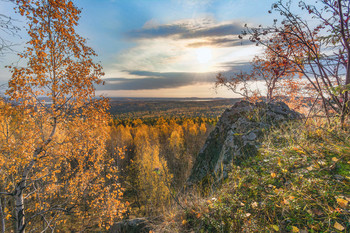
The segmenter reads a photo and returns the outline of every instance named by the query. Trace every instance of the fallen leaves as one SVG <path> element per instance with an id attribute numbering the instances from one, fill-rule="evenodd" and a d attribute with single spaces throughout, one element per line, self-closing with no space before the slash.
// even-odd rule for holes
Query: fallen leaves
<path id="1" fill-rule="evenodd" d="M 340 231 L 343 231 L 345 229 L 340 223 L 336 222 L 335 221 L 334 228 Z"/>
<path id="2" fill-rule="evenodd" d="M 336 199 L 338 204 L 343 208 L 346 208 L 348 204 L 348 201 L 344 199 L 340 198 L 339 198 L 337 199 Z"/>
<path id="3" fill-rule="evenodd" d="M 258 203 L 257 202 L 253 202 L 251 205 L 253 209 L 254 208 L 258 207 Z"/>
<path id="4" fill-rule="evenodd" d="M 292 232 L 295 233 L 299 233 L 299 228 L 294 226 L 292 226 Z"/>
<path id="5" fill-rule="evenodd" d="M 271 225 L 271 226 L 274 230 L 278 232 L 279 231 L 279 227 L 276 225 Z"/>
<path id="6" fill-rule="evenodd" d="M 333 162 L 337 162 L 339 159 L 335 157 L 333 157 L 332 160 Z"/>

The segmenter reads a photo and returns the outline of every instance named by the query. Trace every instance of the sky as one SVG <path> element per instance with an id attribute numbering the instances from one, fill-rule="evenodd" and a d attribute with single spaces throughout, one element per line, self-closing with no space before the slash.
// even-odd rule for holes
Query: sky
<path id="1" fill-rule="evenodd" d="M 88 43 L 99 55 L 95 60 L 101 63 L 104 68 L 105 76 L 105 86 L 97 86 L 97 93 L 109 97 L 197 97 L 201 98 L 216 97 L 238 97 L 224 89 L 214 90 L 215 75 L 220 72 L 228 74 L 249 69 L 249 63 L 255 55 L 260 54 L 263 48 L 258 47 L 246 40 L 239 40 L 238 35 L 242 32 L 244 24 L 251 26 L 264 25 L 271 25 L 274 16 L 267 13 L 275 0 L 74 0 L 75 4 L 82 9 L 82 13 L 77 30 L 80 35 L 88 39 Z M 0 84 L 8 82 L 10 75 L 4 65 L 17 64 L 19 58 L 13 53 L 0 58 Z M 0 1 L 0 13 L 7 14 L 18 20 L 17 24 L 22 27 L 26 24 L 21 18 L 13 13 L 12 5 Z M 20 51 L 26 40 L 25 29 L 22 29 L 18 36 L 10 39 L 20 45 L 13 49 Z"/>

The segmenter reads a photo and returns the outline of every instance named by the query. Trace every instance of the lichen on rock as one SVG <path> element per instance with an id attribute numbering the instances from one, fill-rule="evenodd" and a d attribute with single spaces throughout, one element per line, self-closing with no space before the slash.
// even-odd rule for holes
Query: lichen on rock
<path id="1" fill-rule="evenodd" d="M 281 102 L 270 103 L 262 102 L 253 103 L 246 101 L 241 101 L 236 103 L 233 107 L 225 111 L 220 118 L 215 128 L 211 133 L 206 141 L 195 162 L 190 176 L 187 183 L 190 186 L 197 184 L 209 177 L 213 178 L 214 183 L 226 178 L 233 162 L 237 162 L 248 157 L 257 155 L 260 144 L 259 140 L 263 134 L 273 126 L 290 120 L 294 120 L 300 118 L 300 114 L 290 109 L 285 103 Z"/>

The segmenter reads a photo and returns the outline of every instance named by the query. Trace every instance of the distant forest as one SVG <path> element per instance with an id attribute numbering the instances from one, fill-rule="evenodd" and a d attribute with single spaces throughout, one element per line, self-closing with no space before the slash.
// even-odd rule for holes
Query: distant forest
<path id="1" fill-rule="evenodd" d="M 112 99 L 110 101 L 110 112 L 115 118 L 122 119 L 135 119 L 139 118 L 143 119 L 147 118 L 168 117 L 204 117 L 215 118 L 221 115 L 225 109 L 229 108 L 236 102 L 240 100 L 239 98 L 233 99 L 166 99 Z"/>

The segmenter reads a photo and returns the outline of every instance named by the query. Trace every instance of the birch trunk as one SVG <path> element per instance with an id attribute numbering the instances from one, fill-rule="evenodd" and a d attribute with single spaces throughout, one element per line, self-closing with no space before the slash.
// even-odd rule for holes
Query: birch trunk
<path id="1" fill-rule="evenodd" d="M 25 187 L 25 185 L 21 185 L 25 182 L 20 182 L 20 184 L 16 186 L 16 189 L 14 197 L 15 199 L 15 203 L 16 221 L 16 231 L 19 233 L 24 233 L 25 231 L 25 222 L 24 209 L 24 205 L 23 192 L 22 192 Z"/>
<path id="2" fill-rule="evenodd" d="M 6 208 L 3 208 L 2 204 L 1 200 L 2 201 L 0 197 L 0 212 L 1 224 L 2 228 L 1 226 L 1 232 L 4 233 L 5 233 L 6 227 L 5 219 L 5 215 L 4 210 Z"/>

